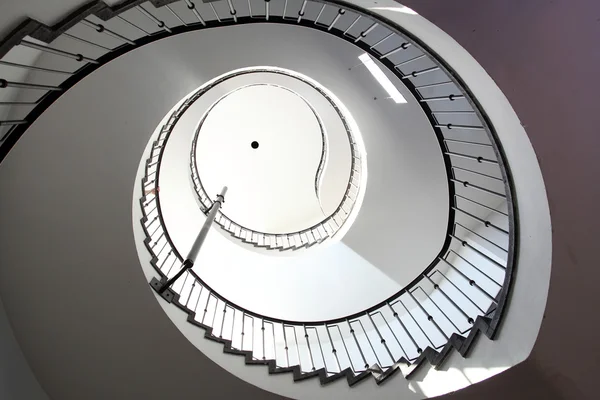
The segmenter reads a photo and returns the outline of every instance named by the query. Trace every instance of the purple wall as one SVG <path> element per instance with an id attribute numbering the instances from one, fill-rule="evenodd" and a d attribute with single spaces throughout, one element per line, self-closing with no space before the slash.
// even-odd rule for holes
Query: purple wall
<path id="1" fill-rule="evenodd" d="M 532 356 L 526 362 L 487 382 L 473 386 L 452 396 L 457 399 L 588 399 L 597 398 L 592 380 L 600 366 L 599 299 L 600 256 L 595 253 L 600 235 L 599 209 L 600 199 L 600 85 L 600 0 L 403 0 L 402 4 L 409 6 L 451 35 L 478 60 L 505 93 L 523 123 L 538 156 L 548 192 L 553 228 L 553 261 L 550 291 L 545 318 Z"/>

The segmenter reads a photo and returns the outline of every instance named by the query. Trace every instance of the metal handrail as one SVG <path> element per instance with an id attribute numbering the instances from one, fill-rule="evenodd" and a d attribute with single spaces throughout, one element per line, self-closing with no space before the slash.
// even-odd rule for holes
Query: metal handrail
<path id="1" fill-rule="evenodd" d="M 372 374 L 379 383 L 399 369 L 407 376 L 426 358 L 435 365 L 442 362 L 450 347 L 465 355 L 478 331 L 493 339 L 497 331 L 507 302 L 514 273 L 518 234 L 511 174 L 495 131 L 476 99 L 455 71 L 422 42 L 401 27 L 371 11 L 338 0 L 306 1 L 293 5 L 283 0 L 284 7 L 269 7 L 267 1 L 263 10 L 243 10 L 247 1 L 227 0 L 229 15 L 219 15 L 212 2 L 208 13 L 204 4 L 190 1 L 155 1 L 156 9 L 143 0 L 126 0 L 113 8 L 99 1 L 85 5 L 51 28 L 29 18 L 0 43 L 0 91 L 9 86 L 8 80 L 2 78 L 2 68 L 23 68 L 66 77 L 60 84 L 10 82 L 12 90 L 38 92 L 38 98 L 0 103 L 14 111 L 0 129 L 0 162 L 33 122 L 61 95 L 94 70 L 126 52 L 168 36 L 196 30 L 228 25 L 269 22 L 304 26 L 334 35 L 364 50 L 395 74 L 415 97 L 425 113 L 438 140 L 446 168 L 449 191 L 449 220 L 446 240 L 438 255 L 415 280 L 390 298 L 350 316 L 324 321 L 286 321 L 262 315 L 232 303 L 212 289 L 190 268 L 171 289 L 175 295 L 172 302 L 193 316 L 194 322 L 210 330 L 211 336 L 233 350 L 251 352 L 255 359 L 273 360 L 278 369 L 296 366 L 301 375 L 323 370 L 323 384 L 346 375 L 350 385 Z M 158 192 L 162 157 L 171 129 L 183 114 L 175 112 L 159 133 L 146 163 L 140 205 L 144 216 L 141 221 L 147 238 L 145 244 L 152 256 L 152 265 L 162 279 L 174 276 L 181 269 L 183 260 L 165 228 Z M 114 19 L 138 29 L 138 37 L 128 37 L 116 24 L 109 30 L 102 24 L 92 22 L 97 34 L 120 38 L 120 44 L 95 59 L 53 44 L 54 40 L 91 17 L 109 22 Z M 10 49 L 32 43 L 23 41 L 27 36 L 49 45 L 37 45 L 38 49 L 69 60 L 73 68 L 56 70 L 39 65 L 20 65 L 3 59 Z M 136 25 L 128 19 L 128 13 L 141 12 L 157 26 L 152 29 Z M 176 13 L 179 23 L 169 27 L 160 19 L 162 11 Z M 454 212 L 461 209 L 476 217 Z M 102 45 L 91 39 L 88 45 Z"/>

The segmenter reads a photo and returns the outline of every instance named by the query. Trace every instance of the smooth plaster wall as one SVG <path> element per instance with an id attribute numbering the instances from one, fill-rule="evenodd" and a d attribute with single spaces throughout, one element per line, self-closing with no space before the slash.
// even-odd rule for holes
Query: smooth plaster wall
<path id="1" fill-rule="evenodd" d="M 49 398 L 40 385 L 23 354 L 19 345 L 14 335 L 5 311 L 2 301 L 0 299 L 0 398 L 4 400 L 48 400 Z"/>

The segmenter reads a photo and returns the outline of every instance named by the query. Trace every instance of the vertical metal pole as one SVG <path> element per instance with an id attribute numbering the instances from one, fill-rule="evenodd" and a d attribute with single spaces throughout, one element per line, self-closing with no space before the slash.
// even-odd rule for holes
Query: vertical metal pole
<path id="1" fill-rule="evenodd" d="M 157 292 L 161 294 L 169 287 L 187 271 L 192 268 L 198 255 L 200 249 L 212 225 L 217 213 L 224 202 L 224 197 L 228 189 L 225 185 L 210 209 L 206 219 L 183 264 L 182 267 L 175 276 L 168 280 Z"/>

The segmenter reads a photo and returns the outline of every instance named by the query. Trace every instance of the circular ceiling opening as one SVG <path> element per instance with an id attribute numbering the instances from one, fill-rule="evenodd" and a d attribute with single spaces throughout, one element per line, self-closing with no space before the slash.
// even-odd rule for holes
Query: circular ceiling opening
<path id="1" fill-rule="evenodd" d="M 216 86 L 227 81 L 227 92 L 223 95 L 223 90 L 211 90 L 215 84 L 201 88 L 198 93 L 207 104 L 220 95 L 205 111 L 196 126 L 191 153 L 192 176 L 201 208 L 208 209 L 211 201 L 206 193 L 225 184 L 230 188 L 227 210 L 218 224 L 237 239 L 240 232 L 234 233 L 229 229 L 244 229 L 245 242 L 258 248 L 279 249 L 288 248 L 303 249 L 336 236 L 337 241 L 346 232 L 354 218 L 347 218 L 359 208 L 366 165 L 364 150 L 357 138 L 358 128 L 348 112 L 334 96 L 309 78 L 291 71 L 270 67 L 255 67 L 233 71 L 218 78 Z M 269 152 L 248 152 L 248 143 L 253 150 L 260 148 L 260 141 L 268 141 Z M 348 183 L 351 179 L 354 184 L 349 188 Z M 359 152 L 363 157 L 352 157 Z M 224 157 L 229 161 L 222 166 Z"/>
<path id="2" fill-rule="evenodd" d="M 306 99 L 294 90 L 278 84 L 253 83 L 236 88 L 219 99 L 204 114 L 198 126 L 198 142 L 196 158 L 204 190 L 211 192 L 215 186 L 229 186 L 227 216 L 238 224 L 258 232 L 273 233 L 297 232 L 317 224 L 325 218 L 315 188 L 315 180 L 323 154 L 324 131 L 317 116 Z M 214 149 L 222 149 L 229 156 L 227 167 L 215 169 L 213 165 L 218 165 L 224 154 Z M 336 186 L 337 202 L 341 202 L 345 187 Z M 258 151 L 261 142 L 268 143 L 268 151 Z M 349 162 L 351 153 L 347 151 L 347 158 Z M 351 167 L 348 161 L 347 170 Z"/>

